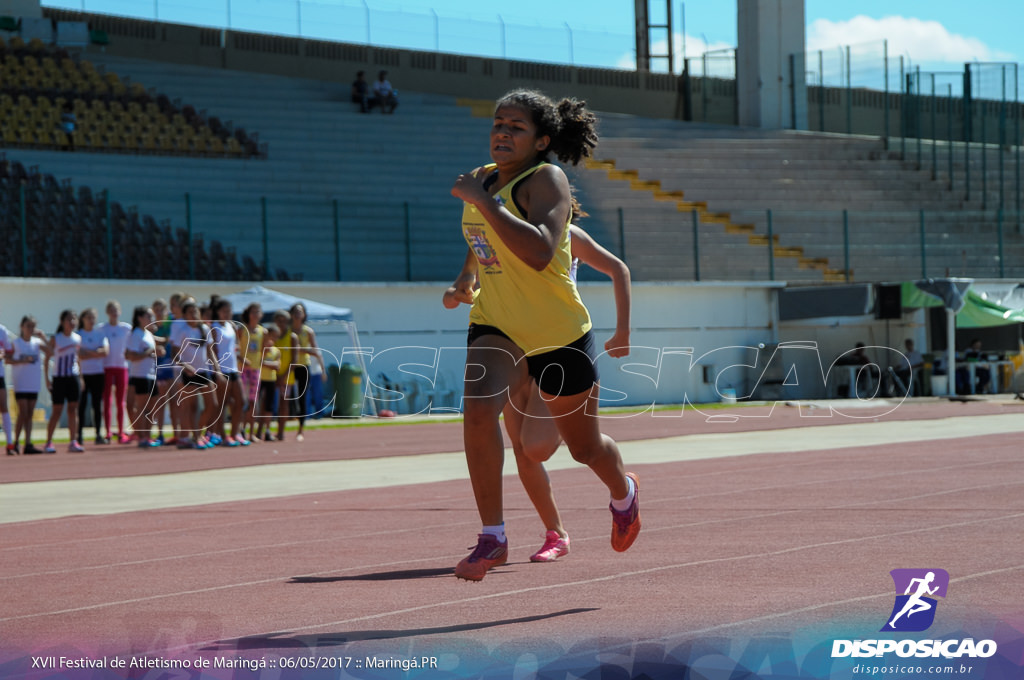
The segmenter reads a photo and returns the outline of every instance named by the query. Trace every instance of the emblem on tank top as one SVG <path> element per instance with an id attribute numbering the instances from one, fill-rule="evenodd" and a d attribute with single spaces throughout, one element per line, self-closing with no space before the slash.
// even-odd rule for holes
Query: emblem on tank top
<path id="1" fill-rule="evenodd" d="M 479 264 L 488 269 L 500 269 L 501 265 L 495 250 L 488 241 L 486 235 L 483 231 L 470 230 L 468 234 L 471 247 L 479 262 Z"/>

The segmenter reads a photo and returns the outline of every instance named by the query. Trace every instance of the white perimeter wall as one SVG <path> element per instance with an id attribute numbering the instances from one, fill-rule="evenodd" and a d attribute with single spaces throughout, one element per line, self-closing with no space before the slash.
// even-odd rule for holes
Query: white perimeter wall
<path id="1" fill-rule="evenodd" d="M 743 367 L 723 370 L 746 359 L 750 347 L 778 342 L 775 292 L 783 283 L 642 283 L 633 285 L 632 353 L 624 359 L 601 358 L 602 400 L 607 405 L 703 403 L 720 401 L 719 391 L 730 387 L 740 395 L 751 392 L 758 378 Z M 390 408 L 402 414 L 423 411 L 430 407 L 429 391 L 435 390 L 433 407 L 458 407 L 462 389 L 468 307 L 446 311 L 440 303 L 445 284 L 350 284 L 270 282 L 268 287 L 301 297 L 352 309 L 368 374 L 374 384 L 382 384 L 381 373 L 402 388 L 389 403 L 379 403 L 377 408 Z M 122 281 L 0 278 L 0 322 L 15 333 L 23 315 L 32 314 L 46 333 L 55 331 L 61 309 L 96 307 L 103 321 L 105 303 L 112 298 L 121 302 L 123 320 L 130 320 L 132 307 L 182 291 L 201 299 L 238 292 L 256 284 L 212 282 Z M 615 320 L 613 292 L 609 283 L 581 283 L 581 292 L 593 316 L 599 347 L 611 336 Z M 314 324 L 328 363 L 355 362 L 353 345 L 345 329 L 334 324 Z M 371 384 L 366 386 L 373 396 L 382 396 Z"/>

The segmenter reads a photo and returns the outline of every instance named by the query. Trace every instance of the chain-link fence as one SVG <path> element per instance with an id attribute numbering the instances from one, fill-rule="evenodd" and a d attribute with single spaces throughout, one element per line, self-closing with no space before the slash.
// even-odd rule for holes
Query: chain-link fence
<path id="1" fill-rule="evenodd" d="M 636 64 L 635 39 L 631 31 L 617 32 L 597 29 L 580 24 L 546 25 L 510 20 L 481 6 L 479 15 L 462 16 L 441 13 L 431 8 L 417 9 L 373 7 L 363 2 L 327 2 L 312 0 L 154 0 L 147 2 L 132 0 L 43 0 L 44 7 L 235 30 L 377 46 L 596 67 L 634 69 Z"/>

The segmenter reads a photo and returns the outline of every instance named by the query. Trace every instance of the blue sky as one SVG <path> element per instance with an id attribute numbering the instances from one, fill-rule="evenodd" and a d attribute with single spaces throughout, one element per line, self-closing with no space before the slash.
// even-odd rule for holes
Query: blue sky
<path id="1" fill-rule="evenodd" d="M 165 20 L 340 40 L 525 59 L 628 68 L 633 62 L 633 0 L 521 0 L 503 5 L 472 0 L 43 0 L 44 5 Z M 820 50 L 837 59 L 840 46 L 855 45 L 852 63 L 858 64 L 858 49 L 866 54 L 879 51 L 883 37 L 889 39 L 889 54 L 933 70 L 961 70 L 965 61 L 1020 61 L 1024 55 L 1019 36 L 1024 20 L 1024 3 L 1020 0 L 985 0 L 972 3 L 961 0 L 805 0 L 807 49 Z M 684 40 L 681 31 L 685 7 L 686 54 L 695 58 L 707 49 L 733 48 L 736 43 L 736 0 L 672 0 L 676 55 L 681 53 Z M 649 0 L 653 18 L 663 21 L 666 2 Z"/>

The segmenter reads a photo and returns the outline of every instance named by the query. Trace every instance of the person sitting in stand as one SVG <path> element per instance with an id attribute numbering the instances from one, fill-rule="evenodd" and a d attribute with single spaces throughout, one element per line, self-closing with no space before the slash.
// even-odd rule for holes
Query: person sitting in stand
<path id="1" fill-rule="evenodd" d="M 372 105 L 380 107 L 382 113 L 393 113 L 398 104 L 397 92 L 387 79 L 388 71 L 380 71 L 378 80 L 373 84 L 374 98 Z"/>
<path id="2" fill-rule="evenodd" d="M 991 380 L 991 370 L 986 366 L 976 366 L 974 372 L 974 384 L 972 389 L 970 378 L 971 373 L 968 367 L 957 367 L 956 372 L 956 386 L 958 394 L 979 394 L 987 391 Z M 978 338 L 973 338 L 963 356 L 964 361 L 969 363 L 981 361 L 985 358 L 982 351 L 982 341 Z"/>
<path id="3" fill-rule="evenodd" d="M 921 353 L 915 349 L 914 341 L 910 339 L 905 339 L 906 363 L 902 363 L 895 369 L 895 373 L 906 389 L 906 396 L 916 395 L 920 395 L 922 391 L 919 384 L 915 386 L 915 382 L 919 383 L 920 379 L 920 371 L 924 364 L 924 359 Z"/>
<path id="4" fill-rule="evenodd" d="M 853 389 L 854 394 L 848 394 L 844 396 L 860 397 L 861 393 L 866 393 L 870 380 L 876 380 L 880 377 L 877 371 L 877 367 L 867 354 L 864 343 L 859 342 L 855 346 L 854 350 L 846 352 L 836 360 L 835 365 L 840 366 L 855 366 L 860 368 L 856 373 L 855 385 L 846 386 L 847 390 Z"/>
<path id="5" fill-rule="evenodd" d="M 351 101 L 360 105 L 360 110 L 363 114 L 369 112 L 370 106 L 368 91 L 369 87 L 365 79 L 365 71 L 358 71 L 356 77 L 351 86 Z"/>

